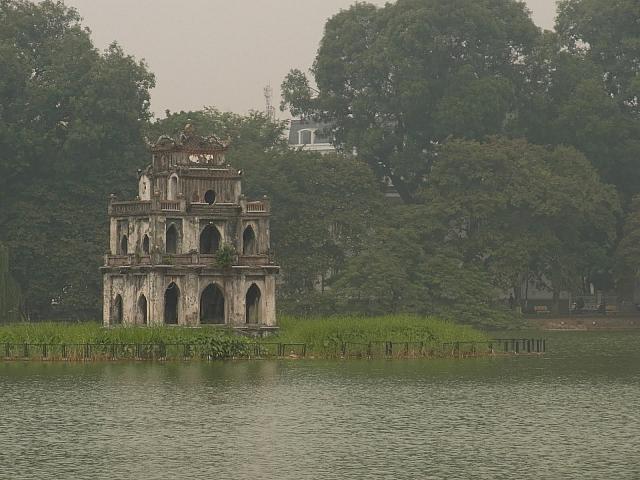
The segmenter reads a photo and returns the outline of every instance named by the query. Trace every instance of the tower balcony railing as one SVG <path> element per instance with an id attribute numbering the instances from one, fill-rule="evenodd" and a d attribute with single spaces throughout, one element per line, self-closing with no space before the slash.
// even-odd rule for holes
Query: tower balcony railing
<path id="1" fill-rule="evenodd" d="M 237 264 L 243 266 L 256 266 L 269 265 L 270 261 L 269 255 L 240 255 L 238 257 Z"/>
<path id="2" fill-rule="evenodd" d="M 248 202 L 246 205 L 246 212 L 249 213 L 262 213 L 267 211 L 266 206 L 263 202 L 257 201 L 253 201 L 255 202 Z"/>
<path id="3" fill-rule="evenodd" d="M 160 203 L 160 210 L 164 211 L 173 212 L 178 212 L 182 211 L 181 205 L 181 201 L 161 200 Z"/>
<path id="4" fill-rule="evenodd" d="M 161 212 L 177 213 L 186 211 L 186 202 L 183 200 L 162 200 L 155 198 L 151 200 L 117 201 L 112 199 L 109 206 L 109 213 L 114 216 L 125 216 L 148 215 L 154 213 L 163 213 Z"/>
<path id="5" fill-rule="evenodd" d="M 128 215 L 147 214 L 151 213 L 152 209 L 152 201 L 112 201 L 109 207 L 109 213 L 113 215 Z"/>
<path id="6" fill-rule="evenodd" d="M 214 215 L 215 216 L 231 216 L 238 215 L 239 209 L 240 208 L 238 204 L 230 203 L 215 203 L 211 205 L 204 203 L 191 203 L 189 210 L 189 212 L 195 215 L 204 216 Z"/>
<path id="7" fill-rule="evenodd" d="M 255 215 L 260 216 L 269 214 L 271 209 L 270 201 L 266 197 L 261 200 L 255 201 L 248 201 L 242 196 L 239 203 L 227 203 L 217 202 L 213 204 L 194 202 L 188 203 L 183 197 L 176 200 L 168 200 L 155 197 L 150 200 L 119 201 L 112 197 L 109 206 L 109 214 L 113 216 L 143 216 L 152 214 L 173 213 L 187 213 L 196 215 L 232 216 L 241 213 L 245 215 Z"/>
<path id="8" fill-rule="evenodd" d="M 261 200 L 255 201 L 249 201 L 242 195 L 240 202 L 242 209 L 242 213 L 246 215 L 268 215 L 271 210 L 271 203 L 268 197 L 264 196 Z"/>
<path id="9" fill-rule="evenodd" d="M 217 266 L 216 254 L 202 254 L 194 252 L 183 254 L 172 254 L 158 253 L 143 255 L 138 254 L 116 255 L 106 254 L 104 264 L 107 267 L 120 267 L 152 265 L 201 266 Z M 233 262 L 233 266 L 264 266 L 273 264 L 271 256 L 267 254 L 262 255 L 238 255 Z"/>

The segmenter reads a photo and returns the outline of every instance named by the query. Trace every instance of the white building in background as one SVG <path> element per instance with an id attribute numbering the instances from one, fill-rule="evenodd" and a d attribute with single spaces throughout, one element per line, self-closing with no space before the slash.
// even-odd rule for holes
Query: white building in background
<path id="1" fill-rule="evenodd" d="M 330 135 L 325 131 L 329 126 L 325 124 L 305 119 L 291 119 L 288 144 L 293 149 L 300 149 L 306 151 L 310 151 L 319 152 L 323 154 L 331 153 L 335 153 L 336 149 L 333 144 Z"/>
<path id="2" fill-rule="evenodd" d="M 331 125 L 306 119 L 291 119 L 288 141 L 288 144 L 291 149 L 315 152 L 323 154 L 336 153 L 337 151 L 332 141 L 329 130 Z M 386 177 L 383 180 L 383 187 L 386 198 L 399 200 L 400 197 L 390 178 Z M 357 153 L 354 147 L 352 154 L 356 157 Z"/>

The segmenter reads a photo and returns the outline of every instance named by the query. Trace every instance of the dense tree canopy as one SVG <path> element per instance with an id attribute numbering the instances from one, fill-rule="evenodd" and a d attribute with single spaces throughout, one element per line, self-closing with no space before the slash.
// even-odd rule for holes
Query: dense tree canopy
<path id="1" fill-rule="evenodd" d="M 613 287 L 614 272 L 619 291 L 631 298 L 639 269 L 640 115 L 638 104 L 640 57 L 640 12 L 634 0 L 563 0 L 559 5 L 556 32 L 542 32 L 534 25 L 523 2 L 512 0 L 399 0 L 380 8 L 361 2 L 329 19 L 310 77 L 295 69 L 283 81 L 283 104 L 295 115 L 315 117 L 330 124 L 338 149 L 358 155 L 322 155 L 288 150 L 283 134 L 287 126 L 258 112 L 242 115 L 210 109 L 165 114 L 165 118 L 151 122 L 148 99 L 154 75 L 115 44 L 103 52 L 96 50 L 76 11 L 54 1 L 0 0 L 0 313 L 5 318 L 19 306 L 30 318 L 99 316 L 101 280 L 98 269 L 107 240 L 106 201 L 110 193 L 134 196 L 136 170 L 149 162 L 143 139 L 179 133 L 188 122 L 200 132 L 232 140 L 227 160 L 245 172 L 244 192 L 253 197 L 270 196 L 273 207 L 271 234 L 273 252 L 283 268 L 279 305 L 286 310 L 311 313 L 348 311 L 378 313 L 409 311 L 436 314 L 471 322 L 490 323 L 505 317 L 499 299 L 512 290 L 519 301 L 527 294 L 519 289 L 529 281 L 549 289 L 557 301 L 560 290 L 586 291 L 591 283 L 603 291 Z M 379 179 L 390 177 L 404 201 L 397 205 L 382 196 Z"/>
<path id="2" fill-rule="evenodd" d="M 547 32 L 537 46 L 534 52 L 526 61 L 528 83 L 522 93 L 520 114 L 511 129 L 511 133 L 525 136 L 531 143 L 559 145 L 571 145 L 584 153 L 606 182 L 616 185 L 622 195 L 625 205 L 640 189 L 640 120 L 626 104 L 620 101 L 608 91 L 604 81 L 605 75 L 601 66 L 582 53 L 568 50 L 562 38 L 555 33 Z"/>
<path id="3" fill-rule="evenodd" d="M 294 69 L 283 82 L 283 107 L 290 107 L 293 114 L 311 115 L 334 122 L 336 140 L 349 151 L 356 146 L 360 157 L 367 161 L 378 175 L 391 177 L 404 201 L 410 203 L 432 160 L 433 146 L 451 135 L 475 139 L 503 131 L 517 105 L 517 94 L 522 86 L 522 59 L 532 51 L 539 33 L 523 3 L 512 0 L 400 0 L 381 9 L 361 2 L 329 19 L 312 71 L 317 87 L 315 93 L 303 72 Z"/>
<path id="4" fill-rule="evenodd" d="M 428 181 L 420 193 L 423 205 L 394 207 L 391 216 L 376 223 L 375 232 L 361 254 L 350 259 L 345 270 L 336 283 L 338 297 L 350 307 L 375 313 L 402 310 L 441 314 L 468 321 L 485 322 L 495 321 L 496 301 L 502 292 L 514 292 L 518 301 L 523 300 L 526 294 L 520 290 L 527 280 L 544 285 L 557 296 L 561 290 L 580 291 L 585 282 L 598 282 L 600 271 L 607 268 L 615 236 L 616 215 L 619 209 L 617 195 L 612 187 L 601 183 L 596 172 L 576 149 L 564 147 L 549 149 L 528 144 L 524 141 L 493 138 L 484 143 L 457 140 L 448 142 L 439 149 Z"/>
<path id="5" fill-rule="evenodd" d="M 556 29 L 565 40 L 572 52 L 585 54 L 587 58 L 599 66 L 604 74 L 604 78 L 607 91 L 628 108 L 634 111 L 636 115 L 640 115 L 640 4 L 635 0 L 562 0 L 559 5 Z"/>
<path id="6" fill-rule="evenodd" d="M 327 282 L 341 272 L 347 259 L 357 254 L 365 243 L 376 218 L 376 214 L 382 206 L 382 195 L 368 166 L 355 160 L 333 155 L 322 156 L 316 153 L 290 152 L 273 152 L 259 157 L 235 157 L 234 164 L 245 168 L 245 189 L 250 194 L 259 196 L 268 194 L 272 201 L 273 213 L 271 224 L 272 248 L 283 270 L 280 294 L 285 306 L 301 311 L 313 304 L 314 293 L 323 293 Z"/>
<path id="7" fill-rule="evenodd" d="M 391 177 L 405 203 L 425 204 L 432 222 L 442 215 L 464 236 L 446 235 L 448 246 L 468 265 L 471 260 L 502 291 L 513 289 L 517 295 L 525 278 L 554 290 L 586 291 L 591 283 L 601 290 L 612 289 L 613 252 L 621 238 L 620 252 L 629 252 L 632 241 L 621 236 L 621 208 L 629 211 L 631 198 L 640 192 L 640 120 L 638 102 L 640 59 L 640 10 L 636 1 L 570 0 L 560 1 L 555 33 L 535 28 L 523 2 L 504 0 L 401 0 L 380 8 L 361 2 L 329 19 L 309 80 L 300 70 L 292 70 L 283 83 L 283 106 L 296 115 L 316 117 L 333 125 L 336 145 L 350 152 L 352 145 L 380 177 Z M 361 278 L 372 292 L 376 289 L 352 268 L 350 281 L 340 280 L 347 292 Z M 362 262 L 358 268 L 371 272 L 383 258 L 375 249 L 379 261 Z M 413 265 L 400 269 L 408 282 Z M 391 272 L 401 261 L 386 261 Z M 372 298 L 352 291 L 349 298 Z M 633 237 L 633 227 L 624 230 Z M 527 139 L 510 141 L 506 137 Z"/>
<path id="8" fill-rule="evenodd" d="M 520 287 L 527 278 L 544 283 L 557 294 L 562 290 L 578 291 L 584 280 L 594 281 L 597 272 L 607 268 L 608 256 L 614 246 L 616 222 L 619 206 L 615 189 L 601 183 L 596 172 L 582 154 L 571 148 L 561 147 L 550 149 L 528 144 L 524 141 L 494 138 L 482 144 L 470 141 L 452 141 L 443 146 L 424 191 L 425 200 L 451 229 L 448 234 L 449 242 L 456 245 L 466 261 L 478 263 L 491 275 L 493 284 L 505 291 L 513 289 L 518 297 Z"/>
<path id="9" fill-rule="evenodd" d="M 495 326 L 508 317 L 498 303 L 500 291 L 491 281 L 491 277 L 475 263 L 466 261 L 457 246 L 446 240 L 448 228 L 439 213 L 425 205 L 397 205 L 388 208 L 378 219 L 365 245 L 360 253 L 349 258 L 343 270 L 331 285 L 330 297 L 336 311 L 363 312 L 369 314 L 408 312 L 438 315 L 458 321 Z"/>
<path id="10" fill-rule="evenodd" d="M 77 12 L 58 2 L 47 1 L 37 4 L 19 0 L 1 0 L 0 9 L 0 130 L 0 239 L 9 248 L 13 275 L 22 288 L 25 313 L 34 317 L 56 315 L 94 315 L 99 309 L 100 278 L 98 270 L 106 244 L 106 200 L 111 192 L 118 193 L 135 187 L 135 169 L 145 157 L 141 130 L 149 115 L 149 90 L 154 84 L 154 78 L 142 63 L 136 61 L 115 44 L 102 53 L 93 47 L 87 30 L 82 27 Z"/>

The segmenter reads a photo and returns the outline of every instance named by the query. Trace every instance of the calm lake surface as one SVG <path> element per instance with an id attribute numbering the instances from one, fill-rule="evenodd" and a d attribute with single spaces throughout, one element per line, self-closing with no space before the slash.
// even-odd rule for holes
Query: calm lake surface
<path id="1" fill-rule="evenodd" d="M 0 479 L 150 479 L 179 478 L 278 479 L 343 479 L 560 478 L 640 479 L 640 331 L 615 333 L 567 332 L 547 334 L 549 353 L 544 359 L 532 357 L 453 360 L 246 361 L 201 363 L 126 363 L 120 364 L 0 363 Z"/>

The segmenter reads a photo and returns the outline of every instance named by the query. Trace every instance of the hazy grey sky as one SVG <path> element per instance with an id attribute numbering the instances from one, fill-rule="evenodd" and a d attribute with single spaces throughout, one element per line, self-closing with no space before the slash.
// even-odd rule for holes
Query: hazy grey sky
<path id="1" fill-rule="evenodd" d="M 201 108 L 207 105 L 240 113 L 264 108 L 263 87 L 270 82 L 274 91 L 274 103 L 279 104 L 279 86 L 290 68 L 308 69 L 313 61 L 327 18 L 352 4 L 354 0 L 66 0 L 65 4 L 77 8 L 84 19 L 84 24 L 92 30 L 95 46 L 103 48 L 116 39 L 128 53 L 144 59 L 155 74 L 157 86 L 152 93 L 152 110 L 162 117 L 165 109 L 175 111 Z M 536 24 L 544 28 L 552 28 L 555 12 L 555 0 L 526 0 Z M 385 0 L 369 0 L 383 6 Z M 278 111 L 279 117 L 288 117 Z"/>

